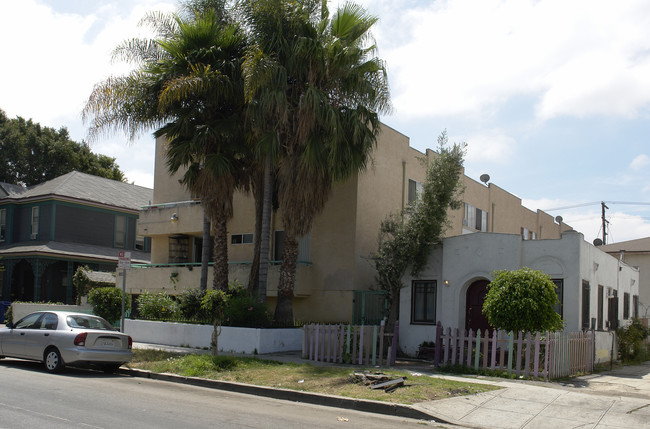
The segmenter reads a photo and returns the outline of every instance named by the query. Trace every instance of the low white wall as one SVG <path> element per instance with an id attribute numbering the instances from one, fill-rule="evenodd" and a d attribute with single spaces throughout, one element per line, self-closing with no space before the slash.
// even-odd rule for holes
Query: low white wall
<path id="1" fill-rule="evenodd" d="M 260 354 L 289 351 L 302 351 L 303 330 L 299 328 L 287 329 L 265 329 L 230 327 L 221 327 L 221 334 L 218 339 L 219 350 L 224 352 L 252 354 L 256 352 Z M 125 332 L 131 336 L 134 341 L 148 343 L 196 348 L 209 348 L 213 327 L 209 325 L 198 325 L 125 319 Z"/>
<path id="2" fill-rule="evenodd" d="M 92 306 L 88 304 L 78 306 L 76 305 L 49 304 L 33 303 L 22 303 L 18 302 L 11 305 L 13 317 L 13 322 L 17 322 L 22 318 L 27 315 L 37 311 L 64 311 L 86 313 L 92 314 Z"/>

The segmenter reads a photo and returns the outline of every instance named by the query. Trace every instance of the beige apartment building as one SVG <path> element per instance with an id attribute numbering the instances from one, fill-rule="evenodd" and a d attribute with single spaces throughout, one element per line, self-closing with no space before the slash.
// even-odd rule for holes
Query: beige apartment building
<path id="1" fill-rule="evenodd" d="M 367 170 L 345 182 L 335 185 L 324 211 L 317 217 L 309 235 L 301 239 L 294 307 L 294 316 L 297 320 L 329 322 L 352 321 L 354 292 L 376 289 L 374 266 L 369 257 L 376 248 L 380 222 L 390 213 L 398 212 L 414 198 L 426 175 L 426 166 L 420 161 L 423 157 L 430 160 L 438 154 L 429 148 L 425 154 L 409 146 L 408 137 L 384 125 Z M 203 213 L 201 206 L 179 182 L 179 176 L 170 176 L 166 169 L 164 141 L 156 141 L 156 156 L 153 204 L 140 213 L 138 233 L 151 238 L 151 265 L 129 270 L 127 277 L 127 293 L 139 294 L 146 290 L 163 290 L 173 294 L 198 286 Z M 476 232 L 492 232 L 522 234 L 525 239 L 559 239 L 562 232 L 572 228 L 542 211 L 532 211 L 522 206 L 521 199 L 491 183 L 485 184 L 463 175 L 465 190 L 463 197 L 464 208 L 450 213 L 451 225 L 447 237 Z M 228 225 L 230 270 L 230 281 L 237 280 L 246 284 L 253 252 L 254 206 L 252 195 L 236 194 L 234 216 Z M 272 219 L 271 260 L 277 261 L 281 256 L 283 231 L 280 214 L 275 213 Z M 273 264 L 269 271 L 268 299 L 270 306 L 274 307 L 280 264 Z"/>

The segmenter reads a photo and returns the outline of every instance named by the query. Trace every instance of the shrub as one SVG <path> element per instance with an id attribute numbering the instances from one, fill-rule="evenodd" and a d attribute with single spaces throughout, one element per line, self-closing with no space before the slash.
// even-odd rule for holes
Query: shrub
<path id="1" fill-rule="evenodd" d="M 103 287 L 99 288 L 95 288 L 90 290 L 88 297 L 88 301 L 93 307 L 93 313 L 105 319 L 112 324 L 121 319 L 122 295 L 122 291 L 115 287 Z M 130 300 L 125 300 L 125 311 L 130 308 Z"/>
<path id="2" fill-rule="evenodd" d="M 185 291 L 178 297 L 179 301 L 179 306 L 181 314 L 184 319 L 197 320 L 205 320 L 209 317 L 201 307 L 201 301 L 205 294 L 205 292 L 198 289 L 191 289 Z"/>
<path id="3" fill-rule="evenodd" d="M 12 306 L 9 306 L 5 312 L 5 319 L 3 323 L 13 323 L 13 313 Z"/>
<path id="4" fill-rule="evenodd" d="M 618 351 L 619 359 L 625 362 L 635 361 L 647 357 L 648 352 L 647 345 L 644 345 L 644 340 L 646 340 L 650 334 L 650 329 L 649 329 L 642 325 L 638 319 L 634 318 L 631 324 L 626 327 L 617 329 Z"/>
<path id="5" fill-rule="evenodd" d="M 264 327 L 270 324 L 271 316 L 266 303 L 260 301 L 258 298 L 246 294 L 244 295 L 234 295 L 229 299 L 225 309 L 223 324 L 228 326 L 251 327 Z"/>
<path id="6" fill-rule="evenodd" d="M 137 300 L 139 313 L 143 318 L 154 319 L 178 319 L 181 317 L 181 313 L 179 305 L 172 297 L 165 292 L 152 293 L 146 292 L 139 296 Z"/>
<path id="7" fill-rule="evenodd" d="M 487 293 L 482 309 L 490 324 L 498 329 L 503 329 L 514 332 L 522 331 L 527 332 L 556 331 L 564 328 L 561 318 L 553 308 L 557 302 L 556 287 L 548 275 L 529 268 L 524 268 L 513 271 L 497 271 L 493 272 L 494 280 L 489 284 Z"/>

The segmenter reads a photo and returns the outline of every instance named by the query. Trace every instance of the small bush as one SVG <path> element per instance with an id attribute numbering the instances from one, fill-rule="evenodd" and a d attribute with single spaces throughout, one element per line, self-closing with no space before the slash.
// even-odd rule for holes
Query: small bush
<path id="1" fill-rule="evenodd" d="M 648 346 L 644 344 L 644 340 L 646 340 L 650 334 L 650 330 L 641 324 L 639 320 L 635 318 L 629 326 L 617 329 L 617 334 L 619 359 L 624 362 L 633 362 L 648 356 Z"/>
<path id="2" fill-rule="evenodd" d="M 88 297 L 88 301 L 93 307 L 93 313 L 105 319 L 112 324 L 121 319 L 122 295 L 122 291 L 115 287 L 103 287 L 99 288 L 95 288 L 90 290 Z M 125 311 L 130 308 L 130 300 L 125 300 Z"/>
<path id="3" fill-rule="evenodd" d="M 205 294 L 205 292 L 198 289 L 191 289 L 185 291 L 178 297 L 179 301 L 179 306 L 181 314 L 184 319 L 195 320 L 204 320 L 208 319 L 208 315 L 201 309 L 201 301 Z"/>
<path id="4" fill-rule="evenodd" d="M 9 306 L 5 312 L 5 321 L 4 319 L 3 323 L 13 323 L 13 313 L 12 306 Z"/>
<path id="5" fill-rule="evenodd" d="M 257 298 L 247 294 L 232 296 L 228 302 L 225 311 L 225 316 L 223 324 L 228 326 L 249 327 L 265 327 L 269 325 L 271 317 L 267 304 L 261 301 Z"/>
<path id="6" fill-rule="evenodd" d="M 221 322 L 224 317 L 224 313 L 228 300 L 228 296 L 223 290 L 207 290 L 201 301 L 201 307 L 212 321 Z"/>
<path id="7" fill-rule="evenodd" d="M 172 297 L 165 292 L 153 293 L 146 292 L 139 296 L 137 300 L 139 313 L 143 318 L 152 319 L 178 319 L 181 317 L 181 313 L 179 305 Z"/>

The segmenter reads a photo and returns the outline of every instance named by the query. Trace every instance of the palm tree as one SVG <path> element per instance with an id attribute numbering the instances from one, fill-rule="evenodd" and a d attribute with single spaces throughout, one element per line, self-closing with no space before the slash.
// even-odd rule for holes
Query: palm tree
<path id="1" fill-rule="evenodd" d="M 244 65 L 250 113 L 254 116 L 257 131 L 268 143 L 265 150 L 273 155 L 276 161 L 279 205 L 285 230 L 285 240 L 275 316 L 275 321 L 289 323 L 293 320 L 292 305 L 298 253 L 298 238 L 309 233 L 314 219 L 323 209 L 333 185 L 364 169 L 380 129 L 378 113 L 390 110 L 389 94 L 383 62 L 374 56 L 375 48 L 369 37 L 369 30 L 377 20 L 355 4 L 347 4 L 330 18 L 325 1 L 307 0 L 249 0 L 245 6 L 245 17 L 253 40 Z"/>
<path id="2" fill-rule="evenodd" d="M 157 128 L 153 135 L 166 138 L 168 169 L 172 173 L 185 169 L 182 181 L 194 195 L 199 196 L 212 225 L 215 237 L 215 264 L 214 287 L 226 290 L 228 285 L 227 242 L 226 222 L 232 215 L 232 196 L 237 185 L 245 182 L 245 145 L 243 129 L 244 102 L 241 63 L 245 46 L 245 35 L 230 16 L 223 0 L 198 0 L 184 4 L 181 14 L 163 15 L 156 13 L 148 14 L 143 21 L 154 28 L 157 38 L 150 40 L 129 40 L 115 50 L 115 56 L 138 63 L 137 69 L 124 77 L 110 78 L 95 87 L 84 110 L 84 118 L 92 117 L 91 136 L 104 132 L 121 129 L 133 136 L 152 127 Z"/>

